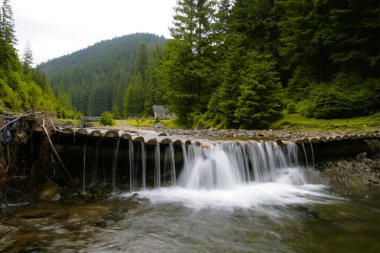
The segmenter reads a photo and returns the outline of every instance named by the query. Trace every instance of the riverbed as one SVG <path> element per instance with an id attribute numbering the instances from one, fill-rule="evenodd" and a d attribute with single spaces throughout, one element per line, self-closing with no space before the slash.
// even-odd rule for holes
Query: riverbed
<path id="1" fill-rule="evenodd" d="M 312 190 L 324 195 L 315 197 L 308 194 L 297 193 L 287 198 L 301 197 L 312 201 L 295 201 L 287 203 L 281 200 L 276 203 L 275 198 L 270 202 L 257 202 L 256 205 L 235 207 L 219 205 L 190 206 L 183 201 L 164 199 L 158 200 L 148 199 L 155 194 L 157 198 L 163 192 L 143 192 L 136 196 L 127 193 L 110 196 L 107 200 L 92 202 L 70 201 L 52 202 L 41 202 L 12 208 L 7 212 L 1 212 L 0 241 L 0 251 L 5 252 L 317 252 L 380 252 L 380 195 L 379 191 L 356 190 L 344 188 L 336 189 L 323 187 L 317 190 Z"/>

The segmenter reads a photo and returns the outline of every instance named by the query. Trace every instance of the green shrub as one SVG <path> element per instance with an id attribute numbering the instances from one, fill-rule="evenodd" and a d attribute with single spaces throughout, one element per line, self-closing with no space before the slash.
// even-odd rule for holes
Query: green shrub
<path id="1" fill-rule="evenodd" d="M 114 122 L 113 116 L 111 112 L 105 111 L 107 112 L 103 112 L 100 118 L 100 123 L 105 126 L 111 126 L 115 125 L 115 120 Z"/>
<path id="2" fill-rule="evenodd" d="M 330 83 L 320 83 L 313 86 L 308 98 L 303 102 L 307 102 L 307 107 L 301 112 L 304 116 L 324 119 L 341 118 L 345 118 L 368 115 L 374 113 L 379 110 L 380 90 L 380 79 L 370 79 L 364 80 L 356 75 L 338 74 Z"/>
<path id="3" fill-rule="evenodd" d="M 287 105 L 287 110 L 289 114 L 292 114 L 297 112 L 295 103 L 291 102 Z"/>

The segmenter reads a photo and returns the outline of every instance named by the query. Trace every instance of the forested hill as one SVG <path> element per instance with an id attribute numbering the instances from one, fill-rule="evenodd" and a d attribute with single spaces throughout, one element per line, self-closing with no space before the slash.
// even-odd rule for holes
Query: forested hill
<path id="1" fill-rule="evenodd" d="M 0 112 L 24 112 L 30 110 L 48 111 L 55 114 L 61 118 L 77 118 L 82 115 L 72 109 L 70 100 L 66 93 L 60 92 L 55 94 L 52 90 L 50 85 L 43 73 L 37 68 L 33 68 L 33 57 L 31 49 L 27 46 L 22 54 L 21 61 L 18 57 L 16 49 L 17 39 L 15 33 L 15 27 L 10 0 L 3 0 L 0 6 Z"/>
<path id="2" fill-rule="evenodd" d="M 88 115 L 98 115 L 107 110 L 112 112 L 115 117 L 151 115 L 152 104 L 164 104 L 175 114 L 180 125 L 189 127 L 244 128 L 267 128 L 285 114 L 299 114 L 312 118 L 326 119 L 347 118 L 378 113 L 380 109 L 380 50 L 379 45 L 380 24 L 379 20 L 380 6 L 379 0 L 223 0 L 177 0 L 173 24 L 170 30 L 172 39 L 165 42 L 164 38 L 149 34 L 135 34 L 96 44 L 92 47 L 47 63 L 40 66 L 48 76 L 56 90 L 63 90 L 69 93 L 76 108 Z"/>
<path id="3" fill-rule="evenodd" d="M 153 51 L 160 51 L 162 46 L 166 41 L 164 37 L 145 33 L 137 33 L 99 42 L 92 46 L 62 57 L 54 59 L 40 65 L 39 67 L 47 76 L 55 91 L 63 90 L 71 96 L 73 106 L 82 112 L 87 115 L 99 115 L 105 111 L 111 111 L 116 115 L 126 115 L 124 98 L 128 87 L 134 77 L 139 72 L 144 72 L 148 63 L 148 59 Z"/>

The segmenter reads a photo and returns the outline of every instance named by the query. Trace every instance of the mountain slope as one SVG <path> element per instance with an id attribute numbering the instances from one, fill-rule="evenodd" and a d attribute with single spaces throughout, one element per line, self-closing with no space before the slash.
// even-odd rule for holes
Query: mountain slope
<path id="1" fill-rule="evenodd" d="M 141 45 L 145 45 L 149 55 L 154 45 L 162 45 L 166 42 L 165 38 L 156 35 L 143 33 L 137 33 L 99 42 L 94 45 L 87 48 L 59 58 L 51 60 L 38 66 L 46 74 L 55 91 L 63 90 L 71 96 L 74 107 L 87 115 L 99 115 L 104 111 L 111 111 L 116 107 L 119 112 L 123 110 L 121 101 L 132 78 L 136 71 L 138 52 Z"/>

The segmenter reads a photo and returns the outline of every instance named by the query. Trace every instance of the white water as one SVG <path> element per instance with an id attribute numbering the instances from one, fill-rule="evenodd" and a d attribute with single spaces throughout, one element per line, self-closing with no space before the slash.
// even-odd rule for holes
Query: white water
<path id="1" fill-rule="evenodd" d="M 142 171 L 142 188 L 145 189 L 146 187 L 146 156 L 145 143 L 143 142 L 141 142 L 141 155 Z"/>
<path id="2" fill-rule="evenodd" d="M 86 177 L 86 144 L 84 144 L 83 151 L 83 168 L 82 183 L 82 192 L 85 193 Z"/>
<path id="3" fill-rule="evenodd" d="M 134 172 L 135 168 L 134 161 L 134 148 L 132 140 L 129 140 L 129 150 L 128 148 L 129 154 L 129 172 L 130 182 L 129 180 L 130 190 L 131 192 L 134 191 Z"/>
<path id="4" fill-rule="evenodd" d="M 116 143 L 116 147 L 114 153 L 112 168 L 112 188 L 115 193 L 116 190 L 116 173 L 118 157 L 120 143 L 120 139 L 117 139 Z"/>
<path id="5" fill-rule="evenodd" d="M 154 177 L 154 185 L 157 189 L 158 188 L 161 186 L 161 165 L 160 152 L 160 146 L 158 145 L 156 145 L 155 152 L 155 160 Z"/>
<path id="6" fill-rule="evenodd" d="M 300 166 L 298 159 L 298 147 L 294 144 L 289 144 L 285 147 L 281 147 L 273 142 L 222 142 L 208 148 L 204 148 L 194 145 L 182 146 L 184 164 L 182 172 L 177 181 L 172 181 L 172 187 L 160 187 L 159 148 L 156 149 L 155 184 L 156 189 L 139 191 L 140 197 L 148 198 L 154 203 L 177 203 L 194 209 L 211 208 L 256 208 L 271 205 L 283 205 L 313 203 L 325 203 L 338 199 L 326 192 L 326 186 L 319 184 L 309 184 L 305 174 L 307 170 Z M 175 157 L 171 151 L 169 157 Z M 129 192 L 126 196 L 130 196 Z"/>

